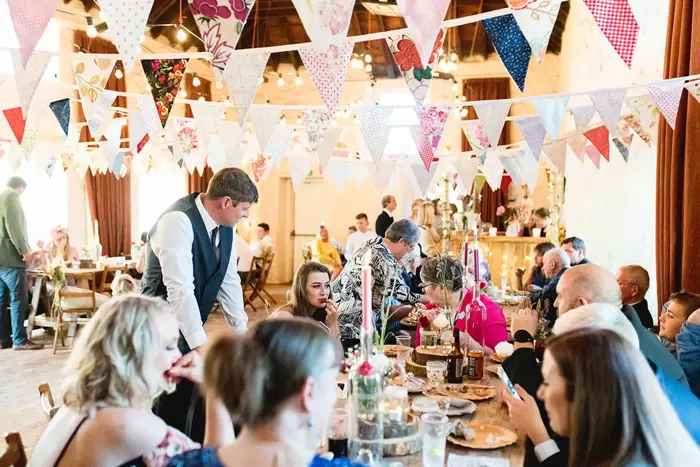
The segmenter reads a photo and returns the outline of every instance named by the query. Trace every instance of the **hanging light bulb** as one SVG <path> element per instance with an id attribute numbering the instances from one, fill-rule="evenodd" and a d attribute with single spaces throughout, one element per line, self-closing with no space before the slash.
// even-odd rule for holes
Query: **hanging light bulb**
<path id="1" fill-rule="evenodd" d="M 223 83 L 221 81 L 217 81 L 215 85 L 216 89 L 219 90 L 223 88 Z"/>
<path id="2" fill-rule="evenodd" d="M 98 34 L 98 33 L 93 23 L 93 21 L 92 17 L 87 17 L 87 21 L 88 27 L 87 25 L 86 33 L 89 38 L 95 38 Z"/>
<path id="3" fill-rule="evenodd" d="M 372 61 L 372 56 L 368 53 L 364 55 L 364 59 L 365 63 L 371 63 Z"/>
<path id="4" fill-rule="evenodd" d="M 296 121 L 297 125 L 302 125 L 303 121 L 302 123 L 302 119 L 301 117 L 297 117 Z"/>
<path id="5" fill-rule="evenodd" d="M 355 56 L 352 60 L 352 67 L 357 69 L 362 68 L 362 60 L 356 57 Z"/>
<path id="6" fill-rule="evenodd" d="M 227 98 L 224 102 L 226 106 L 230 106 L 231 104 L 231 102 L 229 98 Z"/>
<path id="7" fill-rule="evenodd" d="M 462 108 L 462 110 L 460 112 L 460 116 L 466 119 L 468 112 L 467 108 Z"/>
<path id="8" fill-rule="evenodd" d="M 129 121 L 125 118 L 121 120 L 121 126 L 123 127 L 127 126 L 128 122 Z"/>
<path id="9" fill-rule="evenodd" d="M 451 89 L 452 89 L 452 92 L 455 93 L 458 91 L 458 86 L 456 82 L 454 82 Z"/>
<path id="10" fill-rule="evenodd" d="M 281 72 L 279 75 L 278 73 L 278 78 L 277 83 L 280 87 L 285 85 L 285 82 L 283 78 Z"/>
<path id="11" fill-rule="evenodd" d="M 458 59 L 458 55 L 453 51 L 450 55 L 450 59 L 452 62 L 456 62 Z"/>
<path id="12" fill-rule="evenodd" d="M 365 71 L 369 73 L 372 72 L 372 65 L 368 63 L 365 67 Z"/>
<path id="13" fill-rule="evenodd" d="M 179 90 L 179 94 L 184 98 L 187 98 L 187 94 L 186 90 L 182 90 L 180 92 Z"/>
<path id="14" fill-rule="evenodd" d="M 279 123 L 282 125 L 286 125 L 286 117 L 283 115 L 282 115 Z"/>
<path id="15" fill-rule="evenodd" d="M 123 77 L 123 71 L 122 73 L 121 69 L 116 69 L 115 73 L 115 77 L 118 79 L 122 79 Z"/>
<path id="16" fill-rule="evenodd" d="M 180 26 L 178 28 L 176 36 L 178 41 L 181 42 L 183 42 L 187 40 L 187 34 L 184 29 Z"/>
<path id="17" fill-rule="evenodd" d="M 303 80 L 297 73 L 297 75 L 295 79 L 295 85 L 299 86 L 303 84 Z"/>
<path id="18" fill-rule="evenodd" d="M 199 78 L 195 75 L 192 81 L 192 85 L 195 87 L 196 87 L 200 86 L 201 82 Z"/>
<path id="19" fill-rule="evenodd" d="M 343 112 L 342 116 L 345 120 L 346 119 L 349 117 L 349 113 L 347 109 L 343 110 Z"/>
<path id="20" fill-rule="evenodd" d="M 204 96 L 200 96 L 198 99 L 198 101 L 202 101 L 203 102 L 205 101 L 205 97 Z"/>

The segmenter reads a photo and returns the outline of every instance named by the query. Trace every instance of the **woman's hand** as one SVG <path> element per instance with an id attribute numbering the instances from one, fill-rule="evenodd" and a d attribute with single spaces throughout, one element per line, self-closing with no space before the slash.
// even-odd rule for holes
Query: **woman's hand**
<path id="1" fill-rule="evenodd" d="M 329 299 L 326 303 L 325 309 L 327 314 L 326 319 L 326 324 L 330 326 L 338 322 L 338 317 L 340 313 L 336 305 L 333 301 Z"/>
<path id="2" fill-rule="evenodd" d="M 185 378 L 195 383 L 201 383 L 203 379 L 203 359 L 199 352 L 195 350 L 193 350 L 179 359 L 168 372 L 169 375 L 176 378 Z"/>
<path id="3" fill-rule="evenodd" d="M 502 399 L 508 406 L 511 421 L 515 424 L 518 429 L 524 431 L 536 446 L 550 438 L 540 414 L 537 404 L 534 398 L 525 391 L 520 385 L 516 384 L 515 389 L 522 399 L 522 401 L 514 397 L 505 389 L 502 393 Z"/>

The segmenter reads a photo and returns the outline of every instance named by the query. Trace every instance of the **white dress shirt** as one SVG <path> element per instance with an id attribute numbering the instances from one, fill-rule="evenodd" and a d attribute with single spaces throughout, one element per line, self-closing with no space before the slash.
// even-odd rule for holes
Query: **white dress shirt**
<path id="1" fill-rule="evenodd" d="M 355 253 L 363 243 L 377 236 L 376 233 L 368 229 L 365 233 L 358 231 L 353 233 L 348 237 L 345 249 L 344 255 L 348 261 L 353 257 Z"/>
<path id="2" fill-rule="evenodd" d="M 237 271 L 242 272 L 249 272 L 251 268 L 253 257 L 253 251 L 244 239 L 240 235 L 236 234 L 236 251 L 238 255 L 238 266 Z"/>
<path id="3" fill-rule="evenodd" d="M 159 220 L 151 240 L 151 246 L 161 265 L 162 279 L 167 291 L 167 300 L 174 309 L 178 319 L 179 327 L 189 347 L 193 349 L 207 343 L 207 339 L 195 294 L 192 249 L 194 233 L 190 220 L 184 212 L 174 211 L 166 214 Z M 241 332 L 246 332 L 248 318 L 245 312 L 240 278 L 237 272 L 237 258 L 236 245 L 232 243 L 228 267 L 217 297 L 229 326 Z M 210 238 L 217 225 L 205 209 L 199 196 L 194 201 Z M 216 236 L 216 246 L 219 250 L 220 236 Z"/>
<path id="4" fill-rule="evenodd" d="M 252 249 L 254 256 L 261 257 L 263 252 L 263 248 L 267 248 L 271 250 L 272 253 L 275 253 L 275 248 L 274 243 L 272 237 L 267 233 Z"/>

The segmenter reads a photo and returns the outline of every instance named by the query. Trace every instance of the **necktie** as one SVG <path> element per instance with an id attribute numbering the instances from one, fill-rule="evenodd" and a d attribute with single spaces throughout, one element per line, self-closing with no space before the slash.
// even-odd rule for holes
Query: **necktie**
<path id="1" fill-rule="evenodd" d="M 216 250 L 217 244 L 217 237 L 219 229 L 218 225 L 217 227 L 214 228 L 211 235 L 211 243 L 214 250 Z"/>

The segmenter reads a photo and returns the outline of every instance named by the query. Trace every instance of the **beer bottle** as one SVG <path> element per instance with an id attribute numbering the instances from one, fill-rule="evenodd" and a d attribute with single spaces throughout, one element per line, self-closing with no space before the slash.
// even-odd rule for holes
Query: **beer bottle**
<path id="1" fill-rule="evenodd" d="M 447 357 L 447 383 L 462 383 L 462 372 L 464 357 L 462 350 L 461 352 L 459 329 L 455 327 L 453 330 L 453 342 L 451 350 Z"/>

